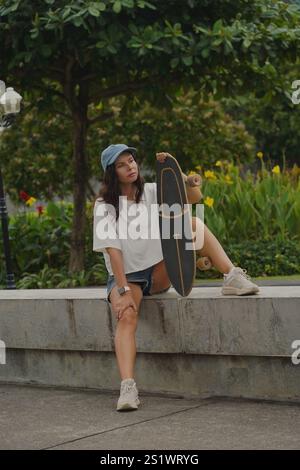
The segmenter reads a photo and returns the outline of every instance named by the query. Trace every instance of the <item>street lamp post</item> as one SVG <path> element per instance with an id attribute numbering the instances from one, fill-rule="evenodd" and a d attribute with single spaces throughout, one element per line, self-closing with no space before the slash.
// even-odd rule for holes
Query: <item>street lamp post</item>
<path id="1" fill-rule="evenodd" d="M 16 116 L 20 110 L 20 105 L 22 98 L 18 93 L 16 93 L 12 87 L 6 88 L 4 82 L 0 80 L 0 135 L 5 130 L 11 126 Z M 0 169 L 0 212 L 2 228 L 4 252 L 7 278 L 7 289 L 16 289 L 12 267 L 9 243 L 8 224 L 8 216 L 5 199 L 1 168 Z"/>

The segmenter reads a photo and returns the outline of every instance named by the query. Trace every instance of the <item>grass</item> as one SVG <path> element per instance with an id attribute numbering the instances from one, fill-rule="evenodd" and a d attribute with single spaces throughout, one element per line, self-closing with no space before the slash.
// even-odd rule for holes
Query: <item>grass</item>
<path id="1" fill-rule="evenodd" d="M 300 274 L 296 274 L 292 275 L 286 275 L 278 276 L 280 275 L 274 276 L 265 276 L 251 277 L 252 281 L 259 280 L 299 280 L 300 282 Z M 214 279 L 208 278 L 210 279 L 202 278 L 196 278 L 194 282 L 194 285 L 201 284 L 204 282 L 216 282 L 224 280 L 220 273 L 220 278 Z"/>
<path id="2" fill-rule="evenodd" d="M 264 277 L 266 276 L 261 276 L 253 278 L 253 279 L 262 280 L 271 279 L 269 280 L 275 279 L 292 280 L 300 280 L 300 274 L 296 274 L 294 275 L 290 275 L 274 276 L 270 276 Z"/>

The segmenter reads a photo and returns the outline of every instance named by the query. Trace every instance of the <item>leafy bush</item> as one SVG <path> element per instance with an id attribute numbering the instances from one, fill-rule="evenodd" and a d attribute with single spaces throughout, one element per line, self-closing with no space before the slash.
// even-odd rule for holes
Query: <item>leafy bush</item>
<path id="1" fill-rule="evenodd" d="M 15 280 L 19 288 L 75 287 L 92 284 L 96 285 L 106 281 L 107 274 L 103 257 L 99 254 L 92 251 L 92 216 L 91 203 L 87 204 L 86 254 L 85 270 L 79 273 L 68 273 L 68 266 L 70 246 L 71 224 L 73 209 L 73 205 L 65 202 L 57 203 L 50 202 L 45 211 L 40 215 L 36 212 L 22 213 L 9 218 L 9 228 L 10 246 Z M 6 277 L 3 247 L 2 233 L 0 229 L 0 284 L 4 286 Z"/>
<path id="2" fill-rule="evenodd" d="M 217 162 L 219 165 L 215 171 L 205 170 L 202 192 L 205 198 L 200 202 L 204 204 L 204 221 L 221 242 L 228 245 L 248 240 L 267 240 L 271 242 L 275 239 L 283 242 L 288 239 L 300 240 L 300 181 L 299 177 L 300 169 L 295 165 L 293 169 L 281 171 L 278 165 L 272 169 L 268 169 L 262 160 L 262 169 L 255 174 L 248 171 L 243 175 L 241 166 L 235 166 L 231 163 L 225 162 Z"/>
<path id="3" fill-rule="evenodd" d="M 234 243 L 222 246 L 235 266 L 239 266 L 243 268 L 247 269 L 247 274 L 254 277 L 261 276 L 267 276 L 300 274 L 300 245 L 298 241 L 286 240 L 284 242 L 277 240 L 272 241 L 264 240 L 252 241 L 248 240 L 240 243 Z M 215 269 L 203 272 L 197 270 L 197 278 L 220 278 L 220 272 Z"/>
<path id="4" fill-rule="evenodd" d="M 96 286 L 106 282 L 106 271 L 101 263 L 95 265 L 88 270 L 84 270 L 70 275 L 65 268 L 57 269 L 49 268 L 46 264 L 40 272 L 36 273 L 24 273 L 23 277 L 15 284 L 18 289 L 54 288 L 68 288 L 83 287 L 92 285 Z"/>

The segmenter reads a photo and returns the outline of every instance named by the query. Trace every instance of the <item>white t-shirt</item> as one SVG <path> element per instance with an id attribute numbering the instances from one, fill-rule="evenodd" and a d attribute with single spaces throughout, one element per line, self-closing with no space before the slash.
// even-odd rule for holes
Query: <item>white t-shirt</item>
<path id="1" fill-rule="evenodd" d="M 163 259 L 159 227 L 159 217 L 157 201 L 156 182 L 144 184 L 144 190 L 141 198 L 138 204 L 134 201 L 128 201 L 127 197 L 122 196 L 120 200 L 120 214 L 117 222 L 114 208 L 108 204 L 102 199 L 97 199 L 94 208 L 93 251 L 103 252 L 106 267 L 109 274 L 113 275 L 109 254 L 108 254 L 105 247 L 112 247 L 120 249 L 123 255 L 124 274 L 143 270 L 157 263 Z"/>

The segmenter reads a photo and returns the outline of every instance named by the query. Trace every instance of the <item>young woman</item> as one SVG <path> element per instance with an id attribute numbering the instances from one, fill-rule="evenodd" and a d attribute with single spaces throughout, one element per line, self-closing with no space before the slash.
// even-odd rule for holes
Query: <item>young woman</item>
<path id="1" fill-rule="evenodd" d="M 147 210 L 147 214 L 151 214 L 151 205 L 157 204 L 156 191 L 156 183 L 146 183 L 141 175 L 136 158 L 136 148 L 121 144 L 108 146 L 101 154 L 101 162 L 104 172 L 103 184 L 95 201 L 94 210 L 94 228 L 93 251 L 103 252 L 108 275 L 107 284 L 107 298 L 110 303 L 118 321 L 115 336 L 115 348 L 121 379 L 120 395 L 116 410 L 137 409 L 139 404 L 138 392 L 134 378 L 134 368 L 136 356 L 135 335 L 140 304 L 143 297 L 167 291 L 171 286 L 163 258 L 160 238 L 134 238 L 120 236 L 121 223 L 126 229 L 132 221 L 129 215 L 131 205 L 141 206 L 142 202 Z M 245 270 L 232 264 L 218 240 L 199 218 L 192 217 L 192 228 L 196 235 L 195 245 L 199 255 L 209 257 L 214 267 L 225 275 L 221 294 L 239 295 L 259 293 L 259 287 L 251 281 Z M 199 202 L 201 196 L 200 189 L 187 187 L 187 194 L 189 203 Z M 162 152 L 155 154 L 158 161 L 163 161 L 169 153 Z M 127 211 L 121 210 L 126 199 Z M 106 232 L 104 237 L 104 226 L 101 222 L 105 222 Z M 204 243 L 198 244 L 201 237 Z M 158 211 L 157 218 L 154 222 L 158 223 Z"/>

